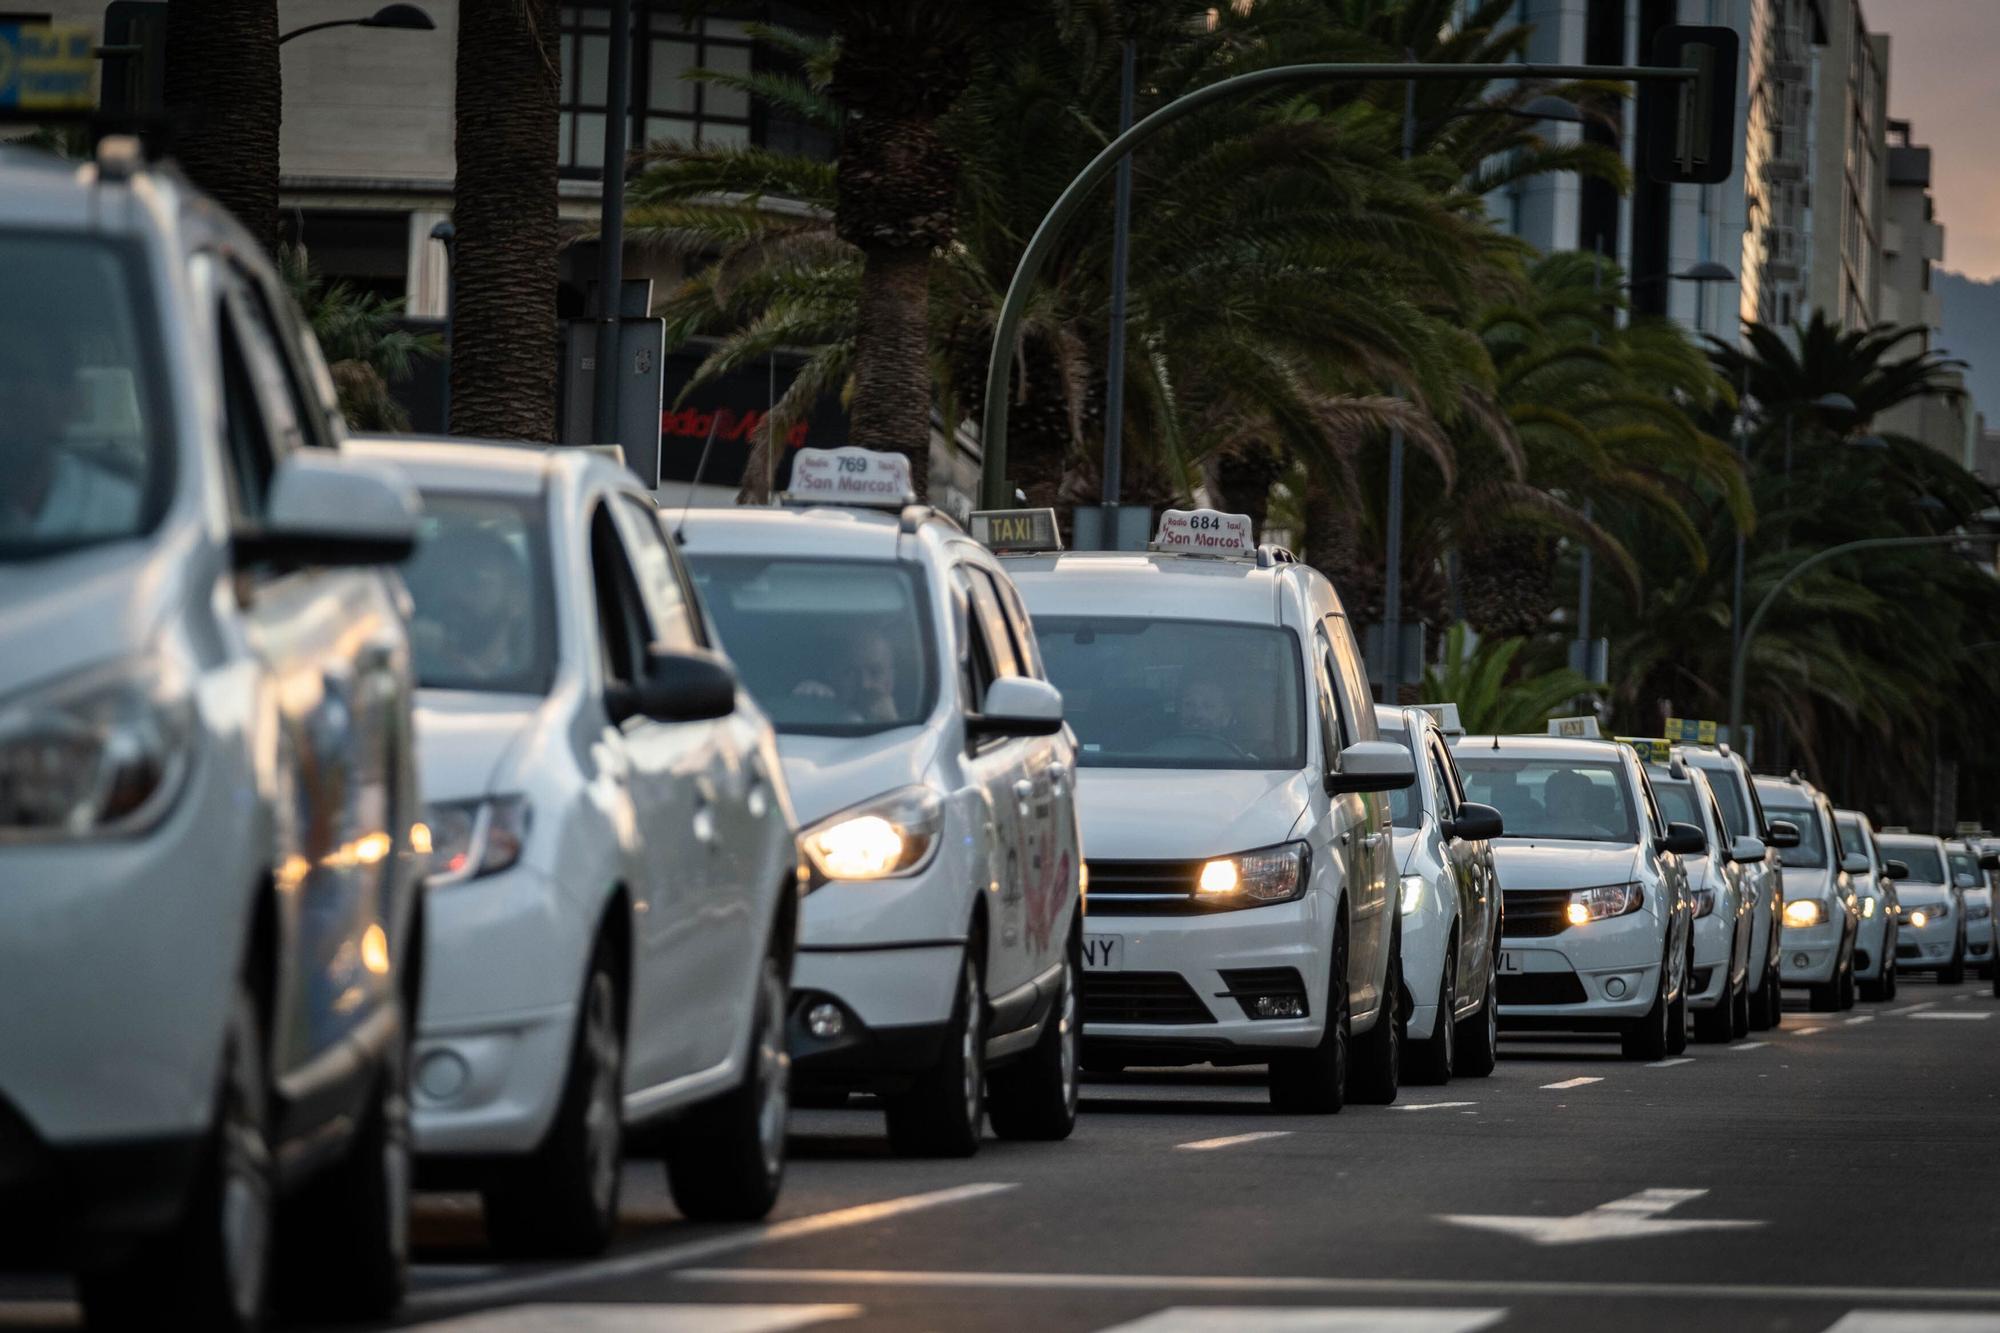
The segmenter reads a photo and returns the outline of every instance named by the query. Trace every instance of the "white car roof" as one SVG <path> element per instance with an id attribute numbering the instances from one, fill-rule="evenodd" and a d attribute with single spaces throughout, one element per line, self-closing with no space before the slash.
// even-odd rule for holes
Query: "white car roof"
<path id="1" fill-rule="evenodd" d="M 1107 609 L 1164 618 L 1281 625 L 1285 581 L 1326 580 L 1308 565 L 1281 562 L 1264 567 L 1254 561 L 1153 552 L 1072 552 L 1003 557 L 1002 564 L 1036 613 L 1104 615 Z M 1338 612 L 1339 602 L 1328 583 L 1324 590 Z"/>
<path id="2" fill-rule="evenodd" d="M 343 451 L 392 463 L 403 471 L 419 489 L 456 490 L 531 497 L 544 491 L 552 477 L 568 469 L 580 476 L 589 467 L 614 468 L 607 460 L 584 450 L 428 437 L 368 437 L 349 438 L 343 445 Z"/>
<path id="3" fill-rule="evenodd" d="M 1471 760 L 1489 757 L 1551 758 L 1593 762 L 1621 759 L 1632 752 L 1629 747 L 1618 741 L 1554 737 L 1539 734 L 1501 735 L 1497 737 L 1490 734 L 1452 738 L 1453 751 Z"/>
<path id="4" fill-rule="evenodd" d="M 915 506 L 900 513 L 855 506 L 742 506 L 723 508 L 691 508 L 684 519 L 675 510 L 664 511 L 669 526 L 681 529 L 686 550 L 698 553 L 887 560 L 897 559 L 906 523 L 925 546 L 959 535 L 958 527 L 938 512 Z"/>

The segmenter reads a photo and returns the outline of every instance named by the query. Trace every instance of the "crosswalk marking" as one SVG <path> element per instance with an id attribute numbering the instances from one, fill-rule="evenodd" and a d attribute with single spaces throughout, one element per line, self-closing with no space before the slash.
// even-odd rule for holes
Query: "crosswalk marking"
<path id="1" fill-rule="evenodd" d="M 1476 1333 L 1502 1321 L 1507 1312 L 1501 1309 L 1416 1309 L 1385 1307 L 1345 1307 L 1197 1306 L 1171 1307 L 1103 1330 L 1099 1333 Z"/>
<path id="2" fill-rule="evenodd" d="M 1792 1035 L 1803 1036 L 1816 1034 L 1826 1030 L 1820 1026 L 1811 1026 L 1793 1030 Z"/>
<path id="3" fill-rule="evenodd" d="M 1596 1083 L 1604 1080 L 1600 1077 L 1592 1076 L 1585 1076 L 1541 1085 L 1541 1090 L 1564 1090 Z"/>
<path id="4" fill-rule="evenodd" d="M 644 1333 L 782 1333 L 860 1316 L 864 1307 L 852 1304 L 762 1305 L 758 1304 L 545 1304 L 508 1307 L 425 1325 L 442 1333 Z"/>
<path id="5" fill-rule="evenodd" d="M 1188 1142 L 1177 1145 L 1180 1150 L 1205 1151 L 1219 1149 L 1256 1141 L 1288 1136 L 1292 1131 L 1257 1131 L 1234 1135 Z"/>

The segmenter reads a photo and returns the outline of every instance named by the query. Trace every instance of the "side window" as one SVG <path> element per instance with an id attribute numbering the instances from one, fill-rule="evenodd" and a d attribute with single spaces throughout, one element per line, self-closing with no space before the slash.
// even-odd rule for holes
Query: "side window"
<path id="1" fill-rule="evenodd" d="M 226 298 L 216 306 L 217 358 L 221 373 L 226 461 L 234 517 L 253 523 L 262 517 L 275 464 L 273 450 L 251 372 Z"/>
<path id="2" fill-rule="evenodd" d="M 1748 799 L 1752 814 L 1754 832 L 1762 839 L 1768 835 L 1769 820 L 1754 782 L 1750 781 L 1746 771 L 1739 767 L 1735 780 L 1739 782 Z"/>
<path id="3" fill-rule="evenodd" d="M 1046 676 L 1031 619 L 1013 584 L 1003 576 L 993 576 L 989 573 L 1011 630 L 1022 673 L 1043 680 Z"/>
<path id="4" fill-rule="evenodd" d="M 967 593 L 973 618 L 981 628 L 989 653 L 994 677 L 1017 676 L 1025 674 L 994 582 L 985 570 L 961 565 L 955 570 L 961 587 Z"/>
<path id="5" fill-rule="evenodd" d="M 674 558 L 651 504 L 622 491 L 612 498 L 609 505 L 624 546 L 630 557 L 637 586 L 652 632 L 652 641 L 668 651 L 683 652 L 701 646 L 693 609 L 677 571 Z"/>
<path id="6" fill-rule="evenodd" d="M 1432 784 L 1435 789 L 1438 806 L 1438 818 L 1443 819 L 1455 817 L 1460 800 L 1455 784 L 1450 761 L 1445 757 L 1437 740 L 1433 738 L 1427 743 L 1426 750 L 1431 767 Z"/>
<path id="7" fill-rule="evenodd" d="M 648 635 L 631 567 L 607 505 L 600 504 L 591 524 L 591 551 L 599 640 L 607 684 L 631 684 L 637 679 L 647 647 Z"/>
<path id="8" fill-rule="evenodd" d="M 975 712 L 982 707 L 988 689 L 996 676 L 994 656 L 973 595 L 973 583 L 967 568 L 960 566 L 953 571 L 959 595 L 956 599 L 960 630 L 959 669 L 963 709 Z"/>
<path id="9" fill-rule="evenodd" d="M 239 276 L 231 302 L 238 315 L 248 359 L 281 449 L 327 445 L 317 400 L 306 391 L 299 367 L 293 363 L 290 345 L 278 327 L 271 307 L 254 281 Z"/>
<path id="10" fill-rule="evenodd" d="M 1627 759 L 1628 769 L 1636 775 L 1638 785 L 1647 814 L 1653 838 L 1658 839 L 1664 836 L 1665 827 L 1650 780 L 1635 759 Z"/>
<path id="11" fill-rule="evenodd" d="M 1349 744 L 1377 740 L 1379 735 L 1375 720 L 1374 705 L 1365 669 L 1345 618 L 1329 615 L 1325 620 L 1326 636 L 1333 653 L 1333 678 L 1343 704 L 1343 720 Z"/>
<path id="12" fill-rule="evenodd" d="M 1317 710 L 1326 772 L 1333 773 L 1346 733 L 1345 724 L 1331 681 L 1331 651 L 1325 631 L 1321 628 L 1314 631 L 1314 674 L 1318 700 Z"/>

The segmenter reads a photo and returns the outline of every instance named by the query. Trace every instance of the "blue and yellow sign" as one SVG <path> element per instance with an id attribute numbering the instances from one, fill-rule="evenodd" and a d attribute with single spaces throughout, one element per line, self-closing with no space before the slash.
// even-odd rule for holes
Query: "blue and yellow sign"
<path id="1" fill-rule="evenodd" d="M 93 81 L 96 65 L 92 30 L 81 26 L 0 22 L 0 108 L 30 111 L 88 111 L 94 106 Z"/>
<path id="2" fill-rule="evenodd" d="M 1665 720 L 1665 729 L 1669 737 L 1677 741 L 1713 747 L 1717 742 L 1719 728 L 1717 721 L 1674 718 L 1670 717 Z"/>
<path id="3" fill-rule="evenodd" d="M 1621 736 L 1617 739 L 1634 749 L 1644 762 L 1660 765 L 1667 765 L 1671 760 L 1671 753 L 1674 742 L 1665 738 Z"/>

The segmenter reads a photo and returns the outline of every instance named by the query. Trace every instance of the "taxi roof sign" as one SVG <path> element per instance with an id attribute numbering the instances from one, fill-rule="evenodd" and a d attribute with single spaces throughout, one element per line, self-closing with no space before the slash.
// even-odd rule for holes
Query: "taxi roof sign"
<path id="1" fill-rule="evenodd" d="M 909 462 L 902 454 L 845 446 L 836 449 L 802 448 L 795 455 L 789 488 L 780 499 L 790 504 L 825 504 L 898 509 L 915 501 Z"/>
<path id="2" fill-rule="evenodd" d="M 1659 737 L 1618 736 L 1618 740 L 1633 748 L 1645 762 L 1660 765 L 1668 765 L 1672 757 L 1672 750 L 1675 742 L 1667 738 Z"/>
<path id="3" fill-rule="evenodd" d="M 1467 734 L 1461 720 L 1457 704 L 1453 702 L 1433 702 L 1414 705 L 1434 718 L 1442 732 L 1451 736 L 1462 736 Z"/>
<path id="4" fill-rule="evenodd" d="M 1667 717 L 1664 724 L 1664 730 L 1669 738 L 1679 742 L 1708 746 L 1715 746 L 1720 729 L 1716 721 Z"/>
<path id="5" fill-rule="evenodd" d="M 1173 509 L 1163 510 L 1150 549 L 1161 552 L 1222 556 L 1256 556 L 1253 524 L 1247 515 L 1204 508 L 1190 511 Z"/>
<path id="6" fill-rule="evenodd" d="M 1571 739 L 1602 739 L 1598 719 L 1593 715 L 1550 718 L 1547 725 L 1547 734 L 1552 737 Z"/>
<path id="7" fill-rule="evenodd" d="M 93 81 L 97 65 L 93 30 L 89 26 L 0 21 L 0 109 L 12 111 L 89 111 L 95 104 Z"/>
<path id="8" fill-rule="evenodd" d="M 991 510 L 975 510 L 968 515 L 970 532 L 974 539 L 997 553 L 1014 553 L 1059 551 L 1063 549 L 1055 511 L 1052 507 Z"/>

